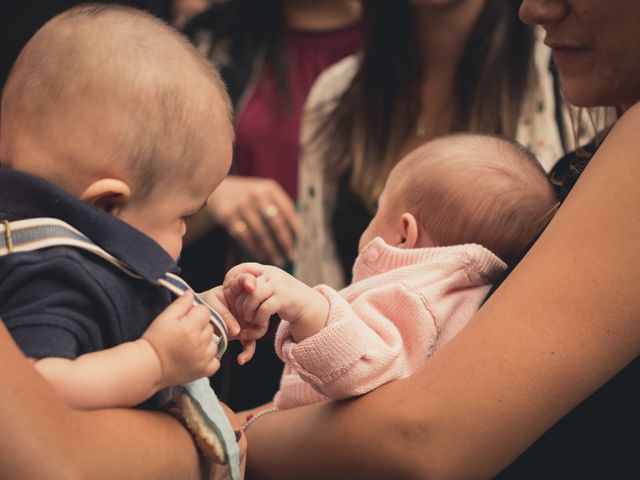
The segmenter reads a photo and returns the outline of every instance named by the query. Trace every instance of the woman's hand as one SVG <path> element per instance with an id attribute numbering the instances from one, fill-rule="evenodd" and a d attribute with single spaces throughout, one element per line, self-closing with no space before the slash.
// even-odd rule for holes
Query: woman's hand
<path id="1" fill-rule="evenodd" d="M 298 229 L 298 221 L 293 202 L 279 184 L 275 180 L 252 177 L 229 176 L 221 183 L 211 196 L 208 202 L 209 211 L 216 221 L 225 227 L 234 238 L 253 256 L 259 260 L 282 266 L 288 260 L 292 260 L 294 244 Z"/>

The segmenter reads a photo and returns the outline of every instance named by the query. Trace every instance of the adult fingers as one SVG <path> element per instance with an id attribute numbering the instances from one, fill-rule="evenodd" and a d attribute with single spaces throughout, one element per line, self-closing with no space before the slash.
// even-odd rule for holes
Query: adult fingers
<path id="1" fill-rule="evenodd" d="M 279 250 L 285 255 L 287 259 L 292 260 L 295 240 L 298 232 L 298 218 L 293 203 L 288 195 L 279 187 L 272 192 L 270 203 L 263 205 L 261 212 L 264 221 L 268 226 L 277 243 Z"/>
<path id="2" fill-rule="evenodd" d="M 262 213 L 253 209 L 243 210 L 243 215 L 249 227 L 249 234 L 242 237 L 254 246 L 251 247 L 257 252 L 261 250 L 263 258 L 276 265 L 284 265 L 284 258 L 269 227 L 266 223 Z"/>
<path id="3" fill-rule="evenodd" d="M 274 204 L 271 204 L 262 212 L 263 220 L 271 234 L 277 252 L 277 256 L 292 261 L 295 238 L 287 223 L 286 219 Z M 273 262 L 282 266 L 283 262 Z M 275 216 L 270 212 L 278 212 Z M 265 212 L 269 213 L 268 217 Z"/>
<path id="4" fill-rule="evenodd" d="M 239 215 L 227 224 L 227 228 L 230 234 L 236 242 L 253 257 L 264 260 L 268 257 L 263 246 L 254 233 L 255 228 L 260 228 L 257 223 L 257 216 L 249 214 L 249 219 L 245 218 L 245 213 L 241 216 Z"/>

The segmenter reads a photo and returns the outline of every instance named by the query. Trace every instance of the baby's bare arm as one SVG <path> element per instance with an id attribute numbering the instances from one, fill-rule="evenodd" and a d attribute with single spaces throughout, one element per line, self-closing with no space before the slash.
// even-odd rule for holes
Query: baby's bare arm
<path id="1" fill-rule="evenodd" d="M 48 380 L 67 403 L 76 408 L 91 409 L 113 407 L 125 407 L 137 405 L 164 387 L 188 382 L 204 376 L 211 376 L 220 366 L 215 356 L 217 352 L 215 344 L 212 340 L 212 328 L 209 323 L 208 310 L 202 306 L 194 306 L 192 293 L 187 293 L 168 307 L 154 320 L 141 339 L 121 344 L 112 348 L 83 355 L 74 360 L 59 358 L 43 358 L 35 362 L 36 369 Z"/>
<path id="2" fill-rule="evenodd" d="M 109 349 L 83 355 L 74 360 L 59 358 L 43 358 L 35 362 L 36 369 L 45 377 L 67 404 L 75 408 L 91 409 L 134 406 L 144 401 L 161 388 L 162 371 L 159 359 L 151 345 L 144 338 L 133 342 L 128 342 Z"/>

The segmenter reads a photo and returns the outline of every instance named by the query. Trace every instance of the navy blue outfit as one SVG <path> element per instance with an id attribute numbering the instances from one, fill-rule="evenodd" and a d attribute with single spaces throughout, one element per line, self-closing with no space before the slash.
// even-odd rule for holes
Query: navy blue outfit
<path id="1" fill-rule="evenodd" d="M 12 221 L 40 217 L 53 217 L 66 222 L 80 231 L 102 248 L 127 264 L 144 279 L 136 279 L 125 274 L 97 255 L 71 247 L 62 246 L 27 252 L 13 253 L 0 257 L 0 317 L 25 355 L 36 358 L 49 357 L 61 357 L 73 359 L 83 354 L 112 347 L 121 343 L 138 339 L 154 318 L 172 302 L 171 294 L 163 288 L 149 283 L 169 271 L 177 274 L 175 262 L 155 241 L 117 218 L 82 201 L 43 179 L 24 173 L 0 167 L 0 220 Z"/>

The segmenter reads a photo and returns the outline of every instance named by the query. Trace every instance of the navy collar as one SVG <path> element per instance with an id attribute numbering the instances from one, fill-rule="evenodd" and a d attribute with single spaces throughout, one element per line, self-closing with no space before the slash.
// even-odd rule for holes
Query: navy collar
<path id="1" fill-rule="evenodd" d="M 22 172 L 0 166 L 0 220 L 6 219 L 10 221 L 38 217 L 53 217 L 66 222 L 81 232 L 113 256 L 124 262 L 136 272 L 149 281 L 156 280 L 166 272 L 178 273 L 179 269 L 173 260 L 163 248 L 149 237 L 116 217 L 86 203 L 44 179 Z"/>

